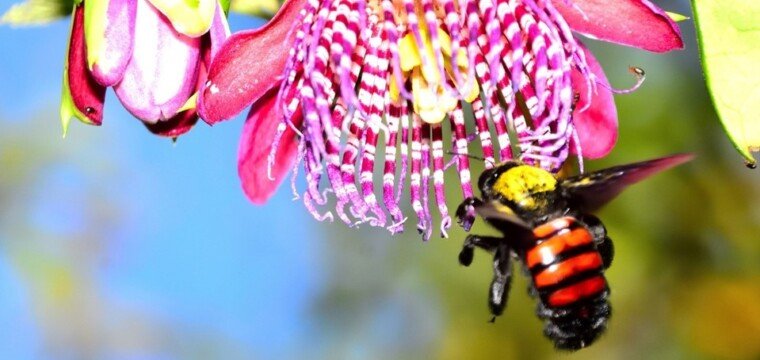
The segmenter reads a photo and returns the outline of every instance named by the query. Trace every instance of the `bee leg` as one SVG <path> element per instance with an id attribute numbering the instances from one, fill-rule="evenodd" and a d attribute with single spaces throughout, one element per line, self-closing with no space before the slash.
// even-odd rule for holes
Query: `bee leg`
<path id="1" fill-rule="evenodd" d="M 586 214 L 581 217 L 581 221 L 586 225 L 594 238 L 597 249 L 602 257 L 603 262 L 603 266 L 606 270 L 610 265 L 614 256 L 614 247 L 611 239 L 607 235 L 606 228 L 598 218 L 590 214 Z"/>
<path id="2" fill-rule="evenodd" d="M 496 317 L 502 314 L 507 304 L 507 299 L 511 283 L 512 268 L 511 263 L 511 251 L 506 245 L 502 244 L 496 249 L 494 257 L 493 269 L 494 275 L 492 282 L 489 289 L 489 308 L 493 317 L 490 322 L 495 322 Z"/>
<path id="3" fill-rule="evenodd" d="M 503 239 L 498 237 L 491 237 L 474 235 L 470 234 L 466 238 L 464 242 L 463 247 L 459 255 L 459 262 L 461 265 L 468 266 L 472 263 L 474 255 L 474 248 L 477 247 L 481 248 L 489 252 L 493 252 L 499 245 Z"/>
<path id="4" fill-rule="evenodd" d="M 470 197 L 463 200 L 463 202 L 459 205 L 455 214 L 458 224 L 466 231 L 470 230 L 475 219 L 475 215 L 474 208 L 480 206 L 484 203 L 478 198 Z"/>

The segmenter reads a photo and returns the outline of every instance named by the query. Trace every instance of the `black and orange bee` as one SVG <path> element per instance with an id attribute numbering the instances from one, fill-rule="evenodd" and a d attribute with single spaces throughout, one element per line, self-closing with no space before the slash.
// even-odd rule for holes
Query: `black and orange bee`
<path id="1" fill-rule="evenodd" d="M 538 299 L 537 315 L 545 321 L 544 333 L 561 349 L 576 350 L 590 345 L 604 331 L 611 312 L 609 301 L 609 286 L 604 276 L 604 270 L 610 266 L 614 253 L 612 243 L 603 224 L 591 214 L 618 195 L 624 188 L 656 173 L 690 160 L 692 155 L 683 154 L 614 167 L 561 180 L 545 170 L 516 161 L 508 161 L 482 173 L 478 184 L 483 198 L 467 198 L 459 207 L 456 214 L 459 222 L 468 231 L 476 214 L 503 234 L 499 237 L 468 235 L 459 256 L 459 263 L 468 267 L 473 259 L 475 246 L 494 254 L 493 270 L 495 275 L 489 289 L 489 307 L 494 319 L 505 310 L 512 272 L 510 259 L 514 256 L 519 259 L 531 280 L 529 292 Z"/>

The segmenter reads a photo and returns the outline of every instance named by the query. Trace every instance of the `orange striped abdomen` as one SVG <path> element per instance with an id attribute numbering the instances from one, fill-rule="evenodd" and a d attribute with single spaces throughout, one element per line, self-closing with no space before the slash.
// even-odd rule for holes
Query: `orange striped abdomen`
<path id="1" fill-rule="evenodd" d="M 552 220 L 535 228 L 533 232 L 537 244 L 527 251 L 525 261 L 532 274 L 533 282 L 541 297 L 542 302 L 549 308 L 559 308 L 570 307 L 583 300 L 590 300 L 606 294 L 608 287 L 602 272 L 603 262 L 601 257 L 595 246 L 593 237 L 589 230 L 572 217 L 565 217 Z"/>

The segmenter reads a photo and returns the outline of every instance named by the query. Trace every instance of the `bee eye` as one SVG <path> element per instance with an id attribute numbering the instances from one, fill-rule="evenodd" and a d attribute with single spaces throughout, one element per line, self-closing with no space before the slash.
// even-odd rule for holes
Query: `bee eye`
<path id="1" fill-rule="evenodd" d="M 479 178 L 478 185 L 482 192 L 486 187 L 490 186 L 490 184 L 496 176 L 496 171 L 495 173 L 494 169 L 490 169 L 484 171 Z"/>

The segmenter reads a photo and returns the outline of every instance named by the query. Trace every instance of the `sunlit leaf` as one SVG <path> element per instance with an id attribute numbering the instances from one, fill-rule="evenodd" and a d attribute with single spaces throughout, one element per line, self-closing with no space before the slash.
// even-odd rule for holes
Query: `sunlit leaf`
<path id="1" fill-rule="evenodd" d="M 219 3 L 226 15 L 229 11 L 230 5 L 231 0 L 220 0 Z"/>
<path id="2" fill-rule="evenodd" d="M 185 35 L 192 37 L 198 37 L 206 33 L 210 27 L 212 22 L 215 9 L 218 1 L 210 0 L 149 0 L 153 6 L 154 6 L 170 20 L 175 30 Z"/>
<path id="3" fill-rule="evenodd" d="M 21 3 L 15 4 L 3 14 L 0 20 L 0 24 L 9 24 L 15 26 L 19 26 L 42 25 L 69 15 L 74 4 L 82 0 L 28 0 Z"/>
<path id="4" fill-rule="evenodd" d="M 757 164 L 750 151 L 760 151 L 760 69 L 757 62 L 760 57 L 760 2 L 741 0 L 692 0 L 704 71 L 713 102 L 726 132 L 736 148 L 746 160 L 748 166 L 753 167 Z"/>
<path id="5" fill-rule="evenodd" d="M 274 15 L 281 6 L 283 1 L 279 0 L 259 0 L 255 1 L 239 0 L 231 0 L 230 11 L 268 19 Z"/>

